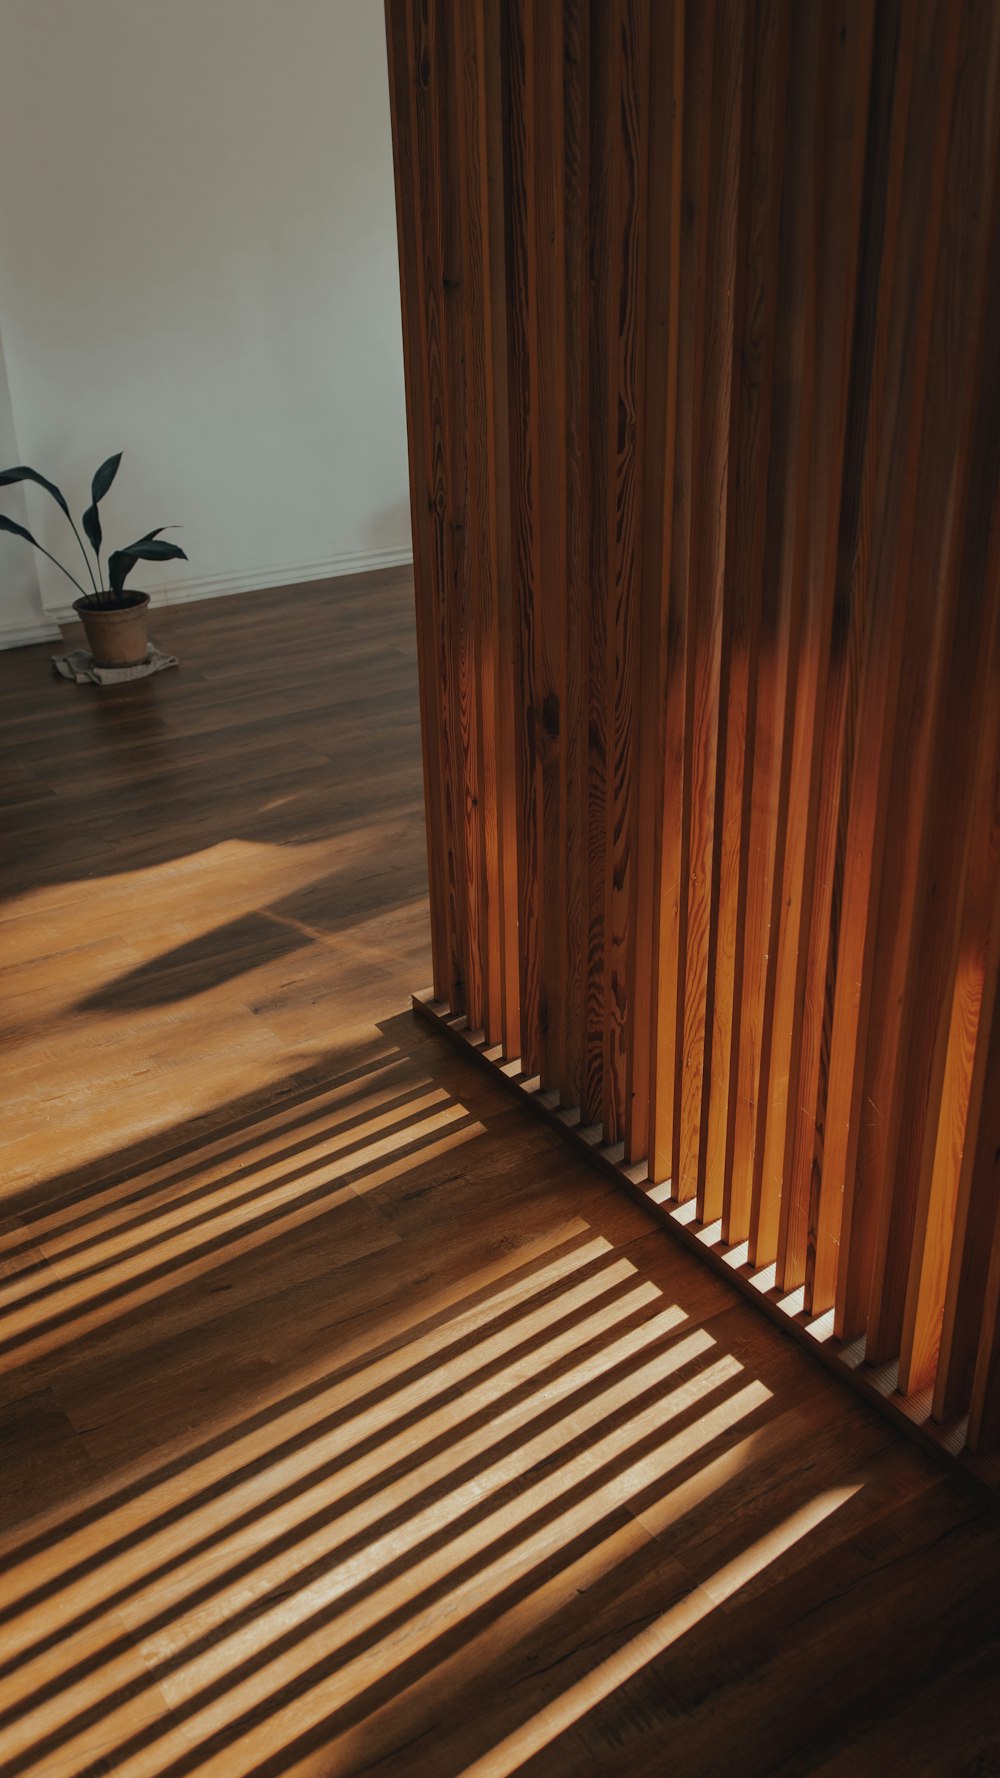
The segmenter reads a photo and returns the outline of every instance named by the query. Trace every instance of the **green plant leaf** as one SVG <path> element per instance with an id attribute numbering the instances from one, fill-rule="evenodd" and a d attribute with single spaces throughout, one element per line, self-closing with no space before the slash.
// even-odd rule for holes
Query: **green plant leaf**
<path id="1" fill-rule="evenodd" d="M 21 538 L 45 555 L 76 588 L 81 595 L 88 597 L 86 590 L 64 566 L 61 562 L 42 546 L 26 528 L 4 515 L 0 514 L 0 532 L 5 532 Z"/>
<path id="2" fill-rule="evenodd" d="M 34 547 L 39 547 L 33 535 L 24 527 L 4 515 L 0 515 L 0 530 L 22 538 Z"/>
<path id="3" fill-rule="evenodd" d="M 122 453 L 119 452 L 106 460 L 94 475 L 92 483 L 92 499 L 96 503 L 103 499 L 113 483 L 122 459 Z"/>
<path id="4" fill-rule="evenodd" d="M 146 544 L 157 538 L 161 535 L 162 531 L 170 527 L 159 527 L 146 534 L 132 545 L 128 546 L 128 551 L 133 551 L 137 548 L 139 544 Z"/>
<path id="5" fill-rule="evenodd" d="M 0 486 L 5 486 L 26 481 L 31 481 L 44 488 L 56 501 L 67 517 L 70 517 L 68 505 L 60 489 L 37 472 L 27 466 L 17 466 L 0 473 Z"/>
<path id="6" fill-rule="evenodd" d="M 108 578 L 110 594 L 116 599 L 121 599 L 126 577 L 136 565 L 137 557 L 125 551 L 115 551 L 108 556 Z"/>
<path id="7" fill-rule="evenodd" d="M 166 528 L 160 527 L 122 550 L 112 553 L 108 562 L 110 591 L 117 599 L 122 596 L 125 580 L 139 560 L 158 561 L 173 559 L 189 559 L 180 547 L 159 538 L 159 532 Z"/>
<path id="8" fill-rule="evenodd" d="M 109 490 L 114 480 L 123 455 L 119 452 L 104 462 L 95 474 L 92 481 L 92 504 L 83 515 L 82 520 L 83 529 L 96 554 L 99 554 L 103 538 L 102 530 L 97 509 L 99 502 Z"/>
<path id="9" fill-rule="evenodd" d="M 186 554 L 181 547 L 165 540 L 144 540 L 130 546 L 128 552 L 143 560 L 160 561 L 179 559 L 187 560 Z"/>
<path id="10" fill-rule="evenodd" d="M 31 481 L 44 488 L 56 501 L 68 518 L 70 517 L 69 509 L 65 499 L 59 488 L 31 468 L 24 466 L 17 466 L 0 473 L 0 486 L 6 486 L 25 481 Z"/>

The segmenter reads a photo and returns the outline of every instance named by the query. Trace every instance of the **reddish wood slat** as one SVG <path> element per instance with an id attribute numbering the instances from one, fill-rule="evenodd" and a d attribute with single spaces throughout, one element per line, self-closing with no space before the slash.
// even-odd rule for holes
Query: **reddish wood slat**
<path id="1" fill-rule="evenodd" d="M 438 590 L 435 583 L 434 515 L 431 428 L 432 398 L 426 348 L 429 335 L 422 267 L 421 230 L 425 227 L 420 198 L 420 168 L 416 138 L 415 84 L 407 78 L 414 54 L 411 17 L 404 5 L 395 1 L 387 9 L 390 78 L 403 326 L 404 370 L 409 416 L 409 460 L 426 821 L 431 910 L 431 934 L 435 992 L 450 1000 L 454 989 L 445 808 L 445 760 L 438 680 Z"/>
<path id="2" fill-rule="evenodd" d="M 995 1439 L 998 1279 L 990 1133 L 999 959 L 1000 585 L 994 517 L 999 471 L 1000 15 L 989 0 L 867 0 L 555 1 L 473 0 L 452 18 L 434 0 L 388 0 L 437 997 L 511 1061 L 654 1195 L 715 1238 L 776 1302 L 897 1373 L 905 1401 L 946 1421 L 971 1409 L 975 1439 Z"/>
<path id="3" fill-rule="evenodd" d="M 652 1152 L 656 1140 L 659 1061 L 656 1050 L 661 978 L 669 967 L 663 953 L 671 936 L 659 930 L 663 897 L 665 753 L 668 745 L 666 717 L 672 644 L 670 620 L 672 500 L 676 439 L 683 101 L 684 8 L 651 7 L 647 63 L 649 126 L 648 160 L 663 176 L 646 185 L 646 324 L 643 403 L 643 473 L 638 706 L 654 713 L 652 719 L 639 725 L 632 948 L 629 961 L 631 1026 L 626 1045 L 627 1082 L 626 1157 L 633 1162 Z"/>
<path id="4" fill-rule="evenodd" d="M 718 759 L 725 749 L 725 714 L 721 696 L 723 664 L 728 655 L 730 623 L 724 600 L 725 541 L 729 495 L 729 420 L 732 392 L 734 310 L 737 278 L 737 236 L 744 32 L 742 7 L 714 8 L 713 72 L 700 196 L 704 247 L 694 343 L 695 382 L 691 440 L 692 505 L 687 568 L 687 662 L 684 811 L 687 827 L 686 916 L 680 1068 L 680 1119 L 675 1194 L 683 1201 L 695 1197 L 704 1178 L 712 1008 L 715 971 L 719 881 L 716 836 Z"/>
<path id="5" fill-rule="evenodd" d="M 866 917 L 875 847 L 874 797 L 880 784 L 881 734 L 891 732 L 898 637 L 887 622 L 879 631 L 872 597 L 878 582 L 873 572 L 872 545 L 879 494 L 879 453 L 885 405 L 883 390 L 899 227 L 903 163 L 913 78 L 917 16 L 913 7 L 886 6 L 877 10 L 859 285 L 874 292 L 873 299 L 856 307 L 852 407 L 848 428 L 839 549 L 837 602 L 846 608 L 841 670 L 843 749 L 831 896 L 831 921 L 815 1113 L 806 1268 L 806 1305 L 816 1313 L 830 1309 L 835 1299 L 858 1031 L 863 1025 L 857 983 L 870 973 L 859 958 L 867 933 Z"/>
<path id="6" fill-rule="evenodd" d="M 848 122 L 861 103 L 868 110 L 874 19 L 871 5 L 847 5 L 833 9 L 820 52 L 830 72 L 830 140 L 820 151 L 824 170 L 817 384 L 817 412 L 825 417 L 813 435 L 807 572 L 814 597 L 808 645 L 800 657 L 800 682 L 796 692 L 812 731 L 810 757 L 803 755 L 801 788 L 793 778 L 792 807 L 801 804 L 803 817 L 795 832 L 802 851 L 791 859 L 800 874 L 794 894 L 798 914 L 794 979 L 790 1006 L 777 1005 L 777 1016 L 789 1037 L 779 1231 L 778 1281 L 788 1291 L 804 1283 L 808 1208 L 815 1152 L 815 1109 L 822 1058 L 834 864 L 843 747 L 844 613 L 836 598 L 839 525 L 851 383 L 853 328 L 865 165 L 865 135 Z M 837 152 L 846 139 L 851 153 Z"/>
<path id="7" fill-rule="evenodd" d="M 725 716 L 725 745 L 719 755 L 716 801 L 720 814 L 716 964 L 710 1044 L 709 1096 L 698 1191 L 699 1215 L 712 1222 L 733 1204 L 726 1187 L 733 1173 L 738 1077 L 739 1036 L 750 847 L 756 705 L 777 310 L 780 224 L 791 18 L 788 5 L 774 3 L 762 9 L 757 30 L 753 12 L 747 14 L 748 47 L 740 165 L 740 207 L 736 299 L 736 386 L 733 393 L 730 442 L 732 494 L 728 505 L 724 605 L 728 617 L 722 701 Z"/>
<path id="8" fill-rule="evenodd" d="M 886 1025 L 897 1054 L 881 1154 L 886 1171 L 875 1175 L 878 1207 L 866 1348 L 876 1364 L 898 1355 L 926 1119 L 939 1116 L 942 1054 L 964 876 L 964 832 L 968 791 L 975 777 L 977 731 L 991 651 L 990 636 L 995 606 L 986 572 L 991 492 L 996 473 L 997 428 L 991 412 L 998 395 L 991 374 L 994 299 L 982 283 L 993 269 L 993 255 L 984 255 L 983 215 L 992 217 L 992 194 L 975 214 L 958 200 L 962 192 L 991 178 L 999 16 L 993 6 L 973 10 L 958 74 L 945 180 L 943 224 L 932 320 L 925 429 L 909 607 L 915 619 L 927 612 L 931 645 L 922 665 L 933 680 L 926 710 L 911 709 L 917 736 L 896 765 L 908 776 L 910 832 L 902 852 L 904 897 L 896 957 L 901 974 L 898 1005 Z M 907 641 L 920 634 L 920 622 L 912 621 Z M 908 684 L 920 683 L 916 664 Z"/>

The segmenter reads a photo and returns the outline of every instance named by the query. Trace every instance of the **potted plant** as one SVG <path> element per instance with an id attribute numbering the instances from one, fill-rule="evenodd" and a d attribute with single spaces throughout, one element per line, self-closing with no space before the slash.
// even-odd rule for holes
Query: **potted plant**
<path id="1" fill-rule="evenodd" d="M 30 467 L 19 466 L 0 472 L 0 487 L 30 480 L 46 490 L 65 514 L 77 539 L 91 584 L 89 590 L 54 556 L 39 543 L 26 528 L 0 513 L 0 530 L 21 537 L 49 558 L 79 591 L 72 607 L 81 619 L 95 664 L 104 667 L 134 666 L 147 660 L 149 594 L 126 588 L 125 581 L 138 561 L 187 560 L 184 550 L 162 538 L 162 526 L 107 557 L 107 588 L 103 584 L 101 553 L 103 536 L 97 507 L 114 481 L 122 456 L 120 452 L 104 462 L 93 477 L 91 488 L 92 501 L 80 520 L 95 557 L 96 574 L 61 490 Z"/>

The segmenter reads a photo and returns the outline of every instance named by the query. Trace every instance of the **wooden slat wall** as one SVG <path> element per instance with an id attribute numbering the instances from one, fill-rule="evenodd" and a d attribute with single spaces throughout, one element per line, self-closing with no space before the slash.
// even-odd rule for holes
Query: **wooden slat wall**
<path id="1" fill-rule="evenodd" d="M 1000 7 L 979 0 L 387 0 L 408 408 L 436 1004 L 521 1079 L 774 1300 L 973 1446 L 1000 1445 L 1000 246 Z"/>

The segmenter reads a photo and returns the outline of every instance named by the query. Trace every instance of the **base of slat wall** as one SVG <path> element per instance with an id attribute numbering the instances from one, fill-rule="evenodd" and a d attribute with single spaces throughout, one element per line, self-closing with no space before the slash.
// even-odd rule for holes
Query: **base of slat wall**
<path id="1" fill-rule="evenodd" d="M 802 1288 L 785 1295 L 774 1287 L 775 1266 L 754 1271 L 747 1262 L 747 1243 L 728 1248 L 721 1240 L 721 1223 L 698 1225 L 694 1200 L 680 1205 L 669 1196 L 669 1185 L 648 1182 L 646 1162 L 624 1163 L 624 1144 L 602 1144 L 600 1125 L 581 1126 L 579 1110 L 560 1107 L 555 1091 L 541 1092 L 539 1076 L 524 1076 L 519 1060 L 505 1058 L 499 1045 L 487 1046 L 483 1032 L 471 1031 L 464 1015 L 452 1015 L 446 1003 L 436 1001 L 430 989 L 412 995 L 413 1010 L 487 1070 L 644 1205 L 692 1252 L 731 1282 L 771 1318 L 931 1454 L 971 1475 L 995 1496 L 1000 1492 L 1000 1452 L 972 1453 L 965 1448 L 966 1418 L 941 1426 L 930 1418 L 931 1392 L 929 1388 L 912 1397 L 901 1397 L 896 1388 L 898 1366 L 894 1361 L 877 1367 L 864 1363 L 864 1339 L 844 1343 L 834 1338 L 832 1310 L 814 1319 L 804 1315 Z"/>

